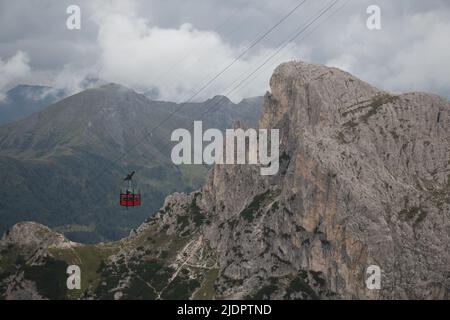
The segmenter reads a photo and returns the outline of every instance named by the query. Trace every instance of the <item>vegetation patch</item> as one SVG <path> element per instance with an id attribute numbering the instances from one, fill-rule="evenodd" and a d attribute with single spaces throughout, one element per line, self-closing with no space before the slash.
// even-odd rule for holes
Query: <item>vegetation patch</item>
<path id="1" fill-rule="evenodd" d="M 195 279 L 190 279 L 183 275 L 179 274 L 170 284 L 164 291 L 161 297 L 168 300 L 186 300 L 190 298 L 194 292 L 200 285 L 199 281 Z"/>
<path id="2" fill-rule="evenodd" d="M 336 135 L 336 139 L 339 144 L 348 144 L 348 142 L 345 137 L 345 135 L 342 131 L 338 131 Z"/>
<path id="3" fill-rule="evenodd" d="M 309 284 L 308 278 L 306 272 L 300 272 L 297 276 L 292 279 L 287 288 L 284 298 L 287 299 L 295 299 L 298 295 L 302 299 L 312 299 L 316 300 L 320 299 L 316 292 L 314 290 Z"/>
<path id="4" fill-rule="evenodd" d="M 198 227 L 204 223 L 205 218 L 197 204 L 197 196 L 200 194 L 196 194 L 193 199 L 189 207 L 188 211 L 191 216 L 194 223 L 196 227 Z"/>
<path id="5" fill-rule="evenodd" d="M 25 259 L 22 255 L 20 250 L 21 249 L 11 245 L 3 249 L 0 253 L 0 280 L 1 280 L 16 272 L 19 267 L 25 263 Z"/>
<path id="6" fill-rule="evenodd" d="M 218 277 L 219 273 L 219 269 L 215 268 L 206 272 L 200 289 L 195 293 L 194 299 L 198 300 L 198 299 L 202 300 L 203 299 L 212 299 L 215 295 L 215 290 L 214 286 L 215 282 Z"/>
<path id="7" fill-rule="evenodd" d="M 35 282 L 39 294 L 51 300 L 62 300 L 66 299 L 67 288 L 66 283 L 67 279 L 66 272 L 68 265 L 65 261 L 57 260 L 47 256 L 44 260 L 43 265 L 30 266 L 26 266 L 24 270 L 24 277 L 27 279 Z"/>
<path id="8" fill-rule="evenodd" d="M 103 262 L 98 271 L 102 279 L 100 283 L 95 290 L 95 294 L 98 299 L 106 300 L 110 300 L 114 299 L 113 293 L 110 291 L 117 286 L 120 280 L 124 273 L 117 270 L 115 270 L 115 266 L 111 266 L 109 269 Z"/>
<path id="9" fill-rule="evenodd" d="M 279 158 L 279 163 L 289 163 L 291 159 L 289 155 L 288 155 L 284 150 L 282 154 Z"/>
<path id="10" fill-rule="evenodd" d="M 255 215 L 260 208 L 261 208 L 264 201 L 270 193 L 269 189 L 267 191 L 254 197 L 252 201 L 240 214 L 243 218 L 249 222 L 253 222 Z"/>
<path id="11" fill-rule="evenodd" d="M 403 209 L 399 212 L 399 218 L 403 221 L 409 222 L 413 222 L 413 225 L 416 226 L 420 223 L 424 221 L 427 215 L 426 211 L 419 207 L 413 207 L 409 208 Z"/>
<path id="12" fill-rule="evenodd" d="M 231 287 L 238 286 L 242 286 L 243 282 L 244 282 L 243 279 L 234 279 L 222 274 L 220 278 L 223 282 L 224 283 L 224 287 Z M 216 282 L 214 286 L 217 291 L 218 288 L 217 283 Z"/>
<path id="13" fill-rule="evenodd" d="M 279 158 L 280 169 L 280 173 L 284 175 L 286 173 L 290 163 L 291 159 L 290 155 L 288 155 L 284 150 L 283 152 Z"/>
<path id="14" fill-rule="evenodd" d="M 352 129 L 358 126 L 358 124 L 352 119 L 348 121 L 343 124 L 343 126 L 348 128 Z"/>
<path id="15" fill-rule="evenodd" d="M 269 300 L 272 296 L 273 294 L 277 292 L 278 288 L 278 286 L 274 284 L 267 284 L 254 293 L 252 296 L 247 296 L 246 299 L 251 300 Z"/>
<path id="16" fill-rule="evenodd" d="M 314 280 L 320 287 L 324 287 L 326 283 L 324 278 L 321 276 L 323 275 L 322 272 L 309 271 L 312 276 Z"/>
<path id="17" fill-rule="evenodd" d="M 238 220 L 233 218 L 234 219 L 230 219 L 228 222 L 228 225 L 231 230 L 235 230 L 234 229 L 238 224 Z"/>
<path id="18" fill-rule="evenodd" d="M 382 106 L 388 103 L 391 103 L 398 99 L 398 96 L 393 95 L 386 93 L 382 93 L 384 94 L 379 94 L 370 100 L 364 101 L 364 104 L 354 109 L 342 113 L 342 116 L 345 117 L 349 115 L 353 115 L 365 109 L 369 110 L 363 115 L 359 117 L 360 122 L 367 123 L 370 117 L 374 116 L 380 110 Z M 358 124 L 355 119 L 351 119 L 342 125 L 345 127 L 350 128 L 354 128 L 358 126 Z M 344 137 L 342 136 L 339 137 L 339 132 L 337 139 L 340 144 L 346 143 Z"/>
<path id="19" fill-rule="evenodd" d="M 273 213 L 276 212 L 279 208 L 279 203 L 280 202 L 276 201 L 272 204 L 271 208 L 271 212 Z"/>
<path id="20" fill-rule="evenodd" d="M 151 284 L 152 287 L 159 291 L 163 289 L 168 282 L 170 278 L 174 271 L 172 268 L 164 266 L 164 264 L 160 260 L 152 259 L 154 260 L 144 261 L 137 265 L 135 270 L 137 275 L 142 279 Z"/>
<path id="21" fill-rule="evenodd" d="M 362 122 L 367 123 L 368 119 L 377 113 L 383 105 L 394 102 L 399 97 L 386 93 L 384 94 L 378 95 L 372 99 L 369 105 L 368 106 L 369 109 L 367 113 L 361 116 L 360 119 Z"/>
<path id="22" fill-rule="evenodd" d="M 201 226 L 204 222 L 205 221 L 205 217 L 200 208 L 197 204 L 197 198 L 200 194 L 198 192 L 194 197 L 189 205 L 185 207 L 186 213 L 185 215 L 178 215 L 177 218 L 177 223 L 178 227 L 182 230 L 190 226 L 192 221 L 196 227 L 197 227 Z"/>
<path id="23" fill-rule="evenodd" d="M 147 285 L 145 281 L 139 278 L 132 278 L 128 287 L 125 289 L 123 291 L 127 299 L 140 300 L 153 300 L 157 298 L 157 296 L 155 290 Z"/>
<path id="24" fill-rule="evenodd" d="M 101 268 L 103 262 L 110 256 L 118 252 L 119 248 L 115 246 L 101 246 L 88 245 L 84 246 L 75 247 L 68 249 L 51 249 L 49 250 L 53 257 L 56 259 L 64 261 L 67 265 L 76 265 L 80 266 L 82 274 L 81 275 L 81 290 L 71 290 L 69 293 L 69 298 L 79 298 L 82 294 L 84 292 L 91 287 L 97 287 L 100 280 L 100 275 L 99 271 Z"/>
<path id="25" fill-rule="evenodd" d="M 450 173 L 447 178 L 447 184 L 441 189 L 436 189 L 432 191 L 431 192 L 431 197 L 433 202 L 436 207 L 440 209 L 444 209 L 446 205 L 450 205 Z M 450 164 L 450 159 L 449 161 L 449 166 Z"/>
<path id="26" fill-rule="evenodd" d="M 180 216 L 182 215 L 178 215 L 177 218 L 177 223 L 178 227 L 182 230 L 186 228 L 189 224 L 189 217 L 186 215 Z"/>

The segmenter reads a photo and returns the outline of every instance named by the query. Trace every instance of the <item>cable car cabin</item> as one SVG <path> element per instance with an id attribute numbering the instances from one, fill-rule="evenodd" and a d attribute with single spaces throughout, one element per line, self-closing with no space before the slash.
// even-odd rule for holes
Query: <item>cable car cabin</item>
<path id="1" fill-rule="evenodd" d="M 120 206 L 128 207 L 132 207 L 141 206 L 141 195 L 139 192 L 137 193 L 134 192 L 134 189 L 131 193 L 131 191 L 123 192 L 120 193 Z"/>
<path id="2" fill-rule="evenodd" d="M 141 195 L 139 189 L 136 193 L 135 191 L 135 187 L 134 187 L 132 179 L 135 173 L 135 171 L 133 171 L 133 172 L 127 175 L 123 181 L 124 184 L 127 183 L 127 187 L 121 189 L 120 196 L 120 206 L 126 207 L 126 208 L 130 207 L 134 207 L 141 206 Z"/>

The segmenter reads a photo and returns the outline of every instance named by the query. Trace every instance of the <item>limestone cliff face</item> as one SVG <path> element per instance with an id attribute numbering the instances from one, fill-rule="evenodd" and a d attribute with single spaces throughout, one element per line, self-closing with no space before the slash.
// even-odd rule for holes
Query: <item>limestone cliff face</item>
<path id="1" fill-rule="evenodd" d="M 422 93 L 396 95 L 381 91 L 341 70 L 299 62 L 280 64 L 271 78 L 271 93 L 266 94 L 263 114 L 259 124 L 260 128 L 277 128 L 281 130 L 280 171 L 275 177 L 261 177 L 256 166 L 218 165 L 211 171 L 207 182 L 199 194 L 197 202 L 209 223 L 201 225 L 201 232 L 217 253 L 220 272 L 216 282 L 217 296 L 236 298 L 250 296 L 262 288 L 270 287 L 270 298 L 322 297 L 327 298 L 448 298 L 450 283 L 450 204 L 450 140 L 450 102 L 444 98 Z M 368 290 L 365 283 L 367 267 L 374 264 L 382 269 L 382 290 Z M 309 288 L 296 295 L 289 289 L 296 274 L 301 276 Z"/>

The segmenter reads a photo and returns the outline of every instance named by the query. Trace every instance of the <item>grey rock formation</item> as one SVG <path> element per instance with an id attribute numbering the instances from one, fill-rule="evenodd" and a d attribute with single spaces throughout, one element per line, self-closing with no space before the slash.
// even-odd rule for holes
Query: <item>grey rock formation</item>
<path id="1" fill-rule="evenodd" d="M 8 245 L 25 246 L 49 248 L 65 248 L 78 245 L 77 244 L 68 240 L 62 235 L 53 231 L 47 227 L 34 222 L 21 222 L 16 224 L 4 234 L 1 240 L 2 245 Z"/>
<path id="2" fill-rule="evenodd" d="M 220 270 L 216 295 L 239 299 L 253 294 L 259 289 L 272 284 L 270 298 L 291 297 L 288 278 L 300 274 L 305 280 L 312 274 L 315 279 L 306 282 L 315 293 L 308 296 L 368 299 L 376 298 L 427 299 L 448 298 L 450 283 L 450 220 L 449 216 L 450 166 L 450 102 L 444 98 L 424 93 L 393 94 L 381 91 L 341 70 L 300 62 L 280 64 L 271 78 L 271 93 L 266 94 L 263 114 L 259 124 L 261 128 L 277 128 L 281 129 L 280 173 L 272 177 L 262 177 L 255 166 L 218 165 L 211 171 L 207 182 L 199 194 L 197 203 L 209 223 L 201 226 L 201 233 L 217 253 Z M 382 290 L 366 289 L 366 267 L 375 264 L 382 269 Z M 160 218 L 160 224 L 176 225 L 166 212 Z M 175 203 L 189 202 L 190 194 L 184 199 L 177 194 Z M 183 210 L 179 210 L 174 216 L 180 215 Z M 277 279 L 273 284 L 268 279 Z"/>

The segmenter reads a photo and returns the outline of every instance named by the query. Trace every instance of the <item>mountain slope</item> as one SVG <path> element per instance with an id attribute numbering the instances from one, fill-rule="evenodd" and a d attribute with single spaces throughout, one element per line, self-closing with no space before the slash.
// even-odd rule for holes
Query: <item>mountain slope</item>
<path id="1" fill-rule="evenodd" d="M 271 79 L 271 93 L 266 94 L 259 128 L 278 128 L 280 132 L 280 171 L 275 176 L 261 176 L 257 165 L 215 165 L 203 187 L 194 193 L 177 193 L 167 197 L 163 207 L 128 237 L 108 245 L 108 253 L 102 256 L 103 245 L 86 248 L 102 261 L 88 266 L 88 260 L 80 259 L 93 281 L 77 292 L 60 292 L 60 297 L 109 299 L 251 298 L 260 299 L 448 299 L 450 284 L 450 215 L 450 104 L 447 99 L 423 93 L 412 93 L 396 95 L 381 91 L 338 69 L 298 62 L 279 65 Z M 20 294 L 43 293 L 11 284 L 21 277 L 31 279 L 19 269 L 37 266 L 42 274 L 58 269 L 44 260 L 35 264 L 23 263 L 24 257 L 14 266 L 5 264 L 1 291 L 5 299 Z M 369 290 L 366 286 L 366 268 L 377 264 L 382 270 L 381 290 Z M 48 249 L 40 255 L 64 264 L 77 263 L 66 249 Z M 5 258 L 18 249 L 5 238 L 0 244 Z"/>
<path id="2" fill-rule="evenodd" d="M 78 241 L 96 242 L 109 239 L 116 239 L 127 235 L 130 229 L 136 226 L 152 212 L 157 210 L 162 204 L 165 196 L 175 191 L 189 191 L 199 187 L 204 180 L 207 170 L 205 166 L 187 167 L 175 167 L 170 160 L 171 145 L 170 138 L 172 130 L 176 128 L 190 128 L 195 117 L 212 104 L 207 102 L 188 105 L 190 112 L 174 116 L 158 127 L 178 105 L 174 103 L 151 101 L 144 96 L 119 85 L 110 84 L 98 88 L 90 89 L 60 101 L 37 113 L 17 122 L 0 127 L 0 177 L 4 182 L 0 188 L 0 201 L 1 233 L 18 221 L 31 220 L 47 224 Z M 205 117 L 205 127 L 228 127 L 243 114 L 249 122 L 254 124 L 260 112 L 260 106 L 256 103 L 242 107 L 228 101 L 216 103 L 221 115 Z M 119 207 L 117 198 L 123 176 L 133 170 L 137 171 L 136 178 L 143 193 L 144 203 L 142 207 L 127 211 Z M 156 131 L 143 140 L 149 130 L 156 127 Z"/>

